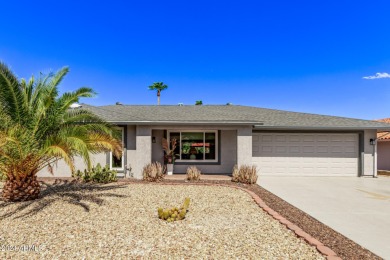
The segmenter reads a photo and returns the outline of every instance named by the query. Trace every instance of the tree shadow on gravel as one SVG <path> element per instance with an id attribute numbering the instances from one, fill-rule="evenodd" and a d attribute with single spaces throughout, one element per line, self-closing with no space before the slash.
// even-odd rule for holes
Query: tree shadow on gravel
<path id="1" fill-rule="evenodd" d="M 67 203 L 79 206 L 87 212 L 90 210 L 88 203 L 93 203 L 97 205 L 103 205 L 105 197 L 112 197 L 123 198 L 128 196 L 106 191 L 115 191 L 115 190 L 124 188 L 128 185 L 122 184 L 110 184 L 106 185 L 91 183 L 81 183 L 74 181 L 66 181 L 56 180 L 53 184 L 41 182 L 41 190 L 40 197 L 36 200 L 21 202 L 8 202 L 0 201 L 0 209 L 2 212 L 9 211 L 3 214 L 0 213 L 0 220 L 11 217 L 20 218 L 28 217 L 36 214 L 42 210 L 48 207 L 56 201 L 61 200 Z M 12 207 L 16 205 L 13 209 Z"/>

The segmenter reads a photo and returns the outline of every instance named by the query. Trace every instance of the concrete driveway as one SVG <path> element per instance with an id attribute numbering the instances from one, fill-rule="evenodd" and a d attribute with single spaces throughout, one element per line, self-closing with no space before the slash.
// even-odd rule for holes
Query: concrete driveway
<path id="1" fill-rule="evenodd" d="M 360 178 L 356 177 L 282 177 L 260 176 L 259 181 L 260 186 L 261 186 L 325 224 L 347 237 L 378 255 L 386 259 L 390 259 L 390 177 L 378 177 L 380 178 L 364 177 Z"/>

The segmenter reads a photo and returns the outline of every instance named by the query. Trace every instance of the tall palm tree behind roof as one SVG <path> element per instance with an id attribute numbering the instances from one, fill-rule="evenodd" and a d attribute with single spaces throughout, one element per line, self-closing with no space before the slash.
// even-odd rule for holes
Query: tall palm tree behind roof
<path id="1" fill-rule="evenodd" d="M 35 178 L 38 171 L 48 166 L 50 170 L 56 161 L 63 159 L 71 169 L 75 171 L 74 156 L 81 156 L 89 169 L 91 165 L 90 154 L 112 150 L 116 156 L 120 156 L 123 148 L 117 131 L 110 125 L 92 113 L 82 108 L 70 109 L 71 104 L 78 102 L 80 98 L 92 97 L 96 94 L 91 88 L 83 87 L 71 92 L 66 92 L 60 96 L 58 86 L 69 71 L 66 66 L 57 72 L 36 79 L 32 77 L 29 81 L 19 80 L 5 64 L 0 63 L 0 172 L 6 176 L 6 182 L 3 188 L 3 196 L 6 200 L 15 201 L 34 199 L 38 197 L 40 190 L 39 184 Z"/>
<path id="2" fill-rule="evenodd" d="M 150 86 L 149 87 L 148 86 L 149 90 L 157 90 L 157 104 L 160 105 L 160 99 L 161 91 L 162 91 L 168 88 L 168 86 L 162 82 L 155 82 Z"/>

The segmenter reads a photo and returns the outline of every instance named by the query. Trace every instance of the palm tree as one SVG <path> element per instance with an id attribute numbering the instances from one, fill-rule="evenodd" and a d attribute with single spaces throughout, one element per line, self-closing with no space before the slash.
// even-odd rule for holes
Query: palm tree
<path id="1" fill-rule="evenodd" d="M 89 169 L 91 165 L 90 154 L 99 153 L 105 151 L 112 151 L 118 158 L 123 150 L 118 131 L 115 128 L 87 110 L 82 108 L 69 108 L 73 103 L 77 103 L 80 98 L 95 96 L 93 89 L 85 87 L 80 88 L 73 92 L 69 92 L 59 95 L 58 86 L 69 70 L 66 66 L 56 73 L 43 76 L 36 80 L 33 76 L 28 82 L 23 79 L 19 80 L 7 66 L 0 62 L 0 170 L 6 179 L 2 194 L 4 199 L 8 201 L 21 201 L 35 199 L 39 196 L 40 188 L 36 175 L 42 169 L 46 167 L 52 172 L 53 163 L 61 159 L 65 161 L 72 171 L 75 171 L 74 156 L 81 156 Z"/>
<path id="2" fill-rule="evenodd" d="M 160 99 L 161 91 L 162 91 L 168 88 L 169 87 L 162 82 L 155 82 L 150 86 L 149 87 L 148 86 L 149 90 L 157 90 L 157 104 L 160 105 Z"/>

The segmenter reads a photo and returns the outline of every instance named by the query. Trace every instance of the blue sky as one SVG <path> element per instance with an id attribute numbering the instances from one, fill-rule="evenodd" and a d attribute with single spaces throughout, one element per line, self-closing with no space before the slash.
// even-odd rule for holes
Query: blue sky
<path id="1" fill-rule="evenodd" d="M 0 59 L 11 67 L 17 75 L 25 78 L 69 65 L 71 71 L 62 85 L 63 92 L 83 86 L 90 86 L 98 92 L 98 97 L 84 101 L 91 104 L 113 104 L 117 101 L 127 104 L 156 104 L 156 94 L 146 89 L 153 82 L 162 81 L 170 87 L 162 93 L 161 104 L 194 104 L 196 100 L 202 100 L 204 104 L 238 104 L 295 111 L 371 119 L 390 117 L 390 78 L 364 79 L 377 73 L 390 73 L 390 1 L 298 1 L 121 1 L 3 1 L 0 19 Z"/>

